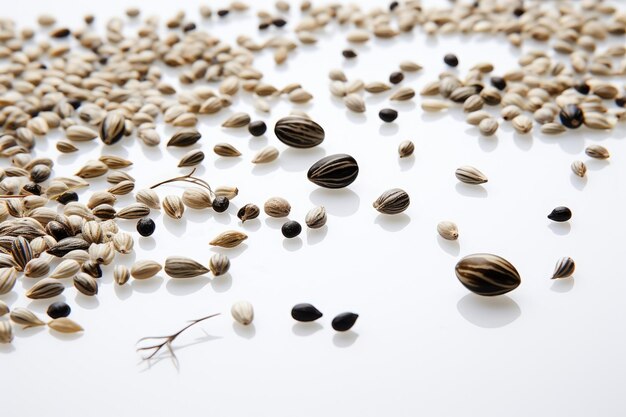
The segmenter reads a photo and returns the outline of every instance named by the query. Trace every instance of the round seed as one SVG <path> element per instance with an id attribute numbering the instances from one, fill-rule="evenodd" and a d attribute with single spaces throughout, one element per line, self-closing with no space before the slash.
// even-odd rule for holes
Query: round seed
<path id="1" fill-rule="evenodd" d="M 355 159 L 349 155 L 345 154 L 336 154 L 325 157 L 314 163 L 308 171 L 307 176 L 310 181 L 321 187 L 334 189 L 339 188 L 343 188 L 351 184 L 358 177 L 359 168 Z"/>
<path id="2" fill-rule="evenodd" d="M 222 196 L 218 196 L 213 200 L 212 205 L 213 210 L 219 213 L 221 213 L 227 210 L 229 206 L 229 199 L 226 197 Z"/>
<path id="3" fill-rule="evenodd" d="M 444 63 L 451 67 L 455 67 L 458 66 L 459 62 L 457 56 L 453 54 L 449 53 L 444 56 Z"/>
<path id="4" fill-rule="evenodd" d="M 69 316 L 71 312 L 71 307 L 64 302 L 55 302 L 50 304 L 47 310 L 47 315 L 54 319 Z"/>
<path id="5" fill-rule="evenodd" d="M 552 211 L 547 217 L 551 220 L 555 221 L 556 222 L 564 222 L 570 220 L 572 216 L 572 211 L 568 208 L 563 206 L 559 206 L 552 210 Z"/>
<path id="6" fill-rule="evenodd" d="M 262 135 L 266 132 L 267 128 L 267 127 L 264 121 L 252 121 L 248 126 L 249 133 L 254 136 L 257 137 Z"/>
<path id="7" fill-rule="evenodd" d="M 397 119 L 398 113 L 397 111 L 389 108 L 386 108 L 379 111 L 379 118 L 385 122 L 390 123 Z"/>
<path id="8" fill-rule="evenodd" d="M 156 227 L 155 223 L 152 219 L 148 218 L 141 218 L 137 223 L 136 228 L 138 232 L 140 235 L 145 237 L 150 236 L 154 233 Z"/>
<path id="9" fill-rule="evenodd" d="M 398 84 L 403 81 L 404 77 L 404 74 L 401 72 L 394 72 L 390 74 L 389 78 L 389 82 L 393 84 Z"/>
<path id="10" fill-rule="evenodd" d="M 285 223 L 281 226 L 281 231 L 284 237 L 289 238 L 293 238 L 297 236 L 301 233 L 302 229 L 302 226 L 296 221 L 289 221 Z"/>
<path id="11" fill-rule="evenodd" d="M 398 146 L 398 151 L 400 158 L 403 158 L 411 156 L 414 152 L 415 147 L 412 141 L 407 140 L 400 143 L 399 148 Z"/>
<path id="12" fill-rule="evenodd" d="M 253 204 L 247 204 L 238 210 L 237 216 L 242 222 L 243 223 L 247 220 L 251 220 L 256 218 L 260 215 L 260 211 L 259 207 Z"/>

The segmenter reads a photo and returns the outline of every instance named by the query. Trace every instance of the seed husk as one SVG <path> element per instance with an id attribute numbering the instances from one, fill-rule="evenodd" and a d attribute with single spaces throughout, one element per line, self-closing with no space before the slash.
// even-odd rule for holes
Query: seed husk
<path id="1" fill-rule="evenodd" d="M 405 158 L 410 156 L 414 153 L 415 147 L 412 141 L 407 140 L 402 142 L 401 142 L 398 147 L 398 153 L 400 157 L 401 158 Z"/>
<path id="2" fill-rule="evenodd" d="M 115 218 L 116 214 L 116 210 L 111 205 L 105 204 L 100 204 L 92 209 L 92 212 L 94 216 L 100 219 L 106 220 Z"/>
<path id="3" fill-rule="evenodd" d="M 551 135 L 558 134 L 562 133 L 566 131 L 566 128 L 562 125 L 558 123 L 552 122 L 548 122 L 550 123 L 543 124 L 541 127 L 541 132 L 545 134 Z"/>
<path id="4" fill-rule="evenodd" d="M 214 276 L 219 276 L 227 273 L 230 267 L 230 261 L 227 256 L 222 254 L 216 253 L 210 259 L 209 264 L 209 268 Z"/>
<path id="5" fill-rule="evenodd" d="M 552 211 L 547 217 L 551 220 L 558 222 L 564 222 L 570 220 L 572 216 L 572 213 L 570 209 L 564 206 L 559 206 L 552 210 Z"/>
<path id="6" fill-rule="evenodd" d="M 243 223 L 247 220 L 251 220 L 257 218 L 260 213 L 259 207 L 254 204 L 247 204 L 242 207 L 238 210 L 237 216 Z"/>
<path id="7" fill-rule="evenodd" d="M 75 333 L 80 332 L 84 330 L 82 327 L 72 320 L 66 317 L 56 318 L 52 320 L 48 323 L 48 327 L 56 331 L 63 333 Z"/>
<path id="8" fill-rule="evenodd" d="M 367 92 L 375 94 L 380 93 L 387 91 L 391 89 L 391 87 L 385 83 L 381 82 L 370 82 L 365 85 L 364 88 Z M 344 83 L 335 84 L 335 92 L 340 93 L 341 89 L 340 85 L 344 86 Z M 336 96 L 341 97 L 346 96 L 346 91 L 344 87 L 343 94 L 335 94 Z M 331 90 L 332 92 L 332 87 Z"/>
<path id="9" fill-rule="evenodd" d="M 7 321 L 0 321 L 0 343 L 5 343 L 3 344 L 11 343 L 13 339 L 13 335 L 11 323 Z"/>
<path id="10" fill-rule="evenodd" d="M 609 151 L 604 147 L 600 145 L 589 145 L 585 150 L 586 155 L 593 158 L 600 159 L 607 159 L 611 156 L 610 155 Z"/>
<path id="11" fill-rule="evenodd" d="M 603 115 L 598 113 L 585 113 L 584 125 L 592 129 L 605 130 L 609 130 L 613 128 L 613 124 L 610 119 Z"/>
<path id="12" fill-rule="evenodd" d="M 38 282 L 25 293 L 26 297 L 33 299 L 40 299 L 51 298 L 61 294 L 64 290 L 64 285 L 60 282 L 54 279 L 50 278 L 45 278 Z"/>
<path id="13" fill-rule="evenodd" d="M 407 209 L 410 203 L 409 195 L 403 190 L 398 188 L 394 188 L 384 192 L 374 201 L 373 206 L 378 212 L 385 214 L 397 214 L 401 213 Z"/>
<path id="14" fill-rule="evenodd" d="M 309 228 L 313 229 L 317 229 L 321 228 L 325 225 L 327 221 L 327 217 L 326 210 L 324 206 L 315 207 L 308 212 L 305 218 L 305 222 Z"/>
<path id="15" fill-rule="evenodd" d="M 100 264 L 108 265 L 112 262 L 115 256 L 114 252 L 113 247 L 110 243 L 102 243 L 100 244 L 91 244 L 88 251 L 91 261 Z"/>
<path id="16" fill-rule="evenodd" d="M 437 230 L 440 236 L 447 240 L 458 240 L 458 229 L 455 223 L 448 221 L 443 221 L 438 223 Z"/>
<path id="17" fill-rule="evenodd" d="M 130 276 L 130 272 L 126 266 L 122 265 L 116 265 L 114 269 L 114 271 L 113 275 L 115 283 L 119 285 L 124 285 L 129 280 Z"/>
<path id="18" fill-rule="evenodd" d="M 47 310 L 47 315 L 53 319 L 70 316 L 71 311 L 71 307 L 67 303 L 63 302 L 55 302 L 50 304 Z"/>
<path id="19" fill-rule="evenodd" d="M 291 207 L 288 201 L 283 198 L 279 197 L 272 197 L 265 202 L 264 207 L 264 211 L 268 216 L 276 218 L 280 218 L 288 216 L 291 210 Z"/>
<path id="20" fill-rule="evenodd" d="M 11 310 L 10 318 L 15 324 L 23 325 L 25 330 L 26 329 L 31 327 L 42 326 L 46 324 L 38 318 L 36 314 L 29 310 L 21 307 L 17 307 Z"/>
<path id="21" fill-rule="evenodd" d="M 322 158 L 311 166 L 307 173 L 308 180 L 321 187 L 334 189 L 339 188 L 343 188 L 354 182 L 358 175 L 359 169 L 358 165 L 355 159 L 349 155 L 345 154 L 336 154 Z"/>
<path id="22" fill-rule="evenodd" d="M 241 232 L 232 230 L 221 233 L 208 243 L 213 246 L 217 246 L 225 248 L 233 248 L 237 246 L 249 237 L 247 235 Z"/>
<path id="23" fill-rule="evenodd" d="M 325 135 L 324 129 L 318 124 L 312 120 L 305 118 L 294 116 L 287 116 L 278 120 L 274 128 L 274 133 L 281 142 L 289 146 L 296 148 L 310 148 L 318 145 L 323 142 Z"/>
<path id="24" fill-rule="evenodd" d="M 574 274 L 575 268 L 575 264 L 574 260 L 570 257 L 563 257 L 557 262 L 553 273 L 551 279 L 555 279 L 566 278 L 570 277 Z"/>
<path id="25" fill-rule="evenodd" d="M 479 124 L 479 129 L 482 135 L 486 136 L 490 136 L 494 135 L 497 130 L 499 125 L 496 119 L 490 117 L 483 119 Z"/>
<path id="26" fill-rule="evenodd" d="M 331 324 L 334 330 L 340 332 L 344 332 L 349 330 L 353 327 L 359 316 L 360 315 L 350 312 L 339 313 L 332 321 Z"/>
<path id="27" fill-rule="evenodd" d="M 346 82 L 347 78 L 342 70 L 338 69 L 334 69 L 329 72 L 329 76 L 330 80 L 335 81 L 339 81 Z"/>
<path id="28" fill-rule="evenodd" d="M 82 273 L 85 273 L 94 278 L 101 278 L 102 276 L 102 270 L 100 264 L 92 260 L 88 260 L 90 261 L 85 262 L 81 265 L 81 269 Z"/>
<path id="29" fill-rule="evenodd" d="M 142 189 L 136 193 L 136 198 L 137 202 L 141 203 L 152 209 L 160 209 L 161 206 L 160 201 L 158 194 L 154 190 L 150 189 Z"/>
<path id="30" fill-rule="evenodd" d="M 73 277 L 77 273 L 78 273 L 80 269 L 80 265 L 77 261 L 70 259 L 66 259 L 61 262 L 53 271 L 50 277 L 60 279 Z"/>
<path id="31" fill-rule="evenodd" d="M 125 117 L 121 112 L 117 111 L 107 112 L 100 126 L 100 137 L 105 145 L 112 145 L 118 142 L 123 137 L 125 126 Z"/>
<path id="32" fill-rule="evenodd" d="M 115 215 L 115 217 L 123 219 L 128 219 L 132 220 L 135 219 L 139 219 L 148 216 L 150 213 L 150 208 L 147 204 L 141 203 L 132 203 L 118 211 Z"/>
<path id="33" fill-rule="evenodd" d="M 161 271 L 162 268 L 160 264 L 154 261 L 148 260 L 142 260 L 134 263 L 131 268 L 130 273 L 133 278 L 141 280 L 150 278 L 154 276 Z"/>
<path id="34" fill-rule="evenodd" d="M 30 244 L 26 238 L 22 236 L 18 236 L 14 238 L 11 244 L 11 254 L 15 262 L 15 267 L 18 271 L 22 271 L 25 267 L 28 262 L 33 258 L 33 253 Z"/>
<path id="35" fill-rule="evenodd" d="M 88 296 L 95 296 L 98 292 L 98 284 L 95 278 L 84 272 L 80 272 L 73 278 L 74 287 L 81 293 Z"/>
<path id="36" fill-rule="evenodd" d="M 411 72 L 415 72 L 420 71 L 423 67 L 415 62 L 406 60 L 407 61 L 402 61 L 399 66 L 402 71 Z"/>
<path id="37" fill-rule="evenodd" d="M 455 273 L 460 282 L 469 290 L 479 295 L 486 296 L 494 296 L 504 294 L 513 290 L 519 286 L 521 282 L 520 274 L 511 263 L 505 259 L 496 255 L 485 253 L 479 253 L 466 256 L 459 261 L 455 267 Z"/>
<path id="38" fill-rule="evenodd" d="M 41 258 L 32 258 L 26 265 L 24 269 L 24 276 L 31 278 L 39 278 L 44 276 L 48 274 L 50 266 L 47 259 Z"/>
<path id="39" fill-rule="evenodd" d="M 577 160 L 579 161 L 574 161 L 571 165 L 571 169 L 574 174 L 580 177 L 584 177 L 586 173 L 587 169 L 586 165 L 581 161 Z"/>
<path id="40" fill-rule="evenodd" d="M 186 188 L 182 196 L 182 202 L 188 207 L 199 210 L 208 208 L 212 206 L 212 200 L 210 195 L 208 191 L 202 188 L 194 187 Z"/>
<path id="41" fill-rule="evenodd" d="M 206 274 L 210 270 L 192 259 L 180 256 L 171 256 L 166 259 L 164 269 L 167 275 L 173 278 L 191 278 Z"/>
<path id="42" fill-rule="evenodd" d="M 311 304 L 307 303 L 301 303 L 294 306 L 291 311 L 291 315 L 294 320 L 302 322 L 311 322 L 316 320 L 322 317 L 323 315 L 320 311 Z"/>
<path id="43" fill-rule="evenodd" d="M 234 114 L 225 121 L 223 122 L 222 127 L 227 128 L 238 128 L 247 126 L 251 120 L 250 116 L 246 113 L 241 112 Z"/>
<path id="44" fill-rule="evenodd" d="M 213 149 L 216 154 L 220 156 L 227 157 L 237 157 L 241 155 L 241 153 L 233 146 L 227 143 L 219 143 L 215 145 Z"/>
<path id="45" fill-rule="evenodd" d="M 107 190 L 110 193 L 114 195 L 124 195 L 128 194 L 133 191 L 133 190 L 135 186 L 134 182 L 126 180 L 124 180 L 114 185 Z"/>
<path id="46" fill-rule="evenodd" d="M 455 175 L 458 180 L 464 183 L 473 185 L 482 184 L 488 182 L 488 180 L 486 176 L 476 168 L 469 166 L 462 166 L 455 171 Z"/>
<path id="47" fill-rule="evenodd" d="M 389 99 L 393 101 L 404 101 L 412 99 L 415 95 L 415 91 L 410 87 L 401 87 L 393 94 L 392 95 Z"/>
<path id="48" fill-rule="evenodd" d="M 170 139 L 167 144 L 167 146 L 180 147 L 185 147 L 190 146 L 196 143 L 202 136 L 198 130 L 194 129 L 184 129 L 175 133 Z"/>
<path id="49" fill-rule="evenodd" d="M 251 324 L 254 318 L 254 312 L 252 304 L 247 301 L 238 301 L 232 305 L 231 310 L 231 314 L 234 319 L 239 323 L 245 326 Z"/>
<path id="50" fill-rule="evenodd" d="M 252 160 L 252 163 L 258 164 L 267 163 L 271 162 L 277 159 L 279 155 L 278 149 L 272 146 L 267 146 L 256 154 Z"/>

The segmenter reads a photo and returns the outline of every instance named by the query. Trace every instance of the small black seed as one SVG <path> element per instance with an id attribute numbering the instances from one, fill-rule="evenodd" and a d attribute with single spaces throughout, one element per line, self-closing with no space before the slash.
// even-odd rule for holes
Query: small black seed
<path id="1" fill-rule="evenodd" d="M 513 12 L 513 13 L 516 17 L 520 17 L 521 16 L 525 13 L 525 9 L 522 7 L 516 7 Z"/>
<path id="2" fill-rule="evenodd" d="M 152 235 L 154 232 L 156 227 L 155 222 L 151 219 L 146 217 L 141 219 L 137 222 L 136 228 L 138 232 L 141 236 L 147 237 Z"/>
<path id="3" fill-rule="evenodd" d="M 81 267 L 81 270 L 94 278 L 101 278 L 102 276 L 102 270 L 100 265 L 96 262 L 91 261 L 87 261 L 86 263 L 85 261 Z"/>
<path id="4" fill-rule="evenodd" d="M 453 54 L 446 54 L 444 57 L 444 61 L 447 65 L 451 67 L 455 67 L 458 66 L 459 62 L 457 56 Z"/>
<path id="5" fill-rule="evenodd" d="M 183 26 L 183 32 L 188 32 L 192 31 L 196 29 L 196 27 L 195 23 L 191 22 L 186 24 Z"/>
<path id="6" fill-rule="evenodd" d="M 79 200 L 79 198 L 76 192 L 72 191 L 68 191 L 59 196 L 57 200 L 60 204 L 66 205 L 70 202 L 74 202 Z"/>
<path id="7" fill-rule="evenodd" d="M 301 233 L 302 229 L 302 226 L 296 221 L 289 221 L 285 223 L 281 226 L 281 231 L 284 237 L 289 238 L 293 238 L 297 236 Z"/>
<path id="8" fill-rule="evenodd" d="M 398 84 L 403 81 L 404 77 L 404 74 L 401 72 L 394 72 L 390 74 L 389 79 L 390 83 L 394 84 Z"/>
<path id="9" fill-rule="evenodd" d="M 626 96 L 621 96 L 623 97 L 617 97 L 615 100 L 616 105 L 620 107 L 625 107 L 626 105 Z"/>
<path id="10" fill-rule="evenodd" d="M 397 111 L 389 108 L 386 108 L 379 111 L 379 118 L 385 122 L 390 123 L 397 119 L 398 113 Z"/>
<path id="11" fill-rule="evenodd" d="M 212 205 L 213 210 L 219 213 L 221 213 L 227 210 L 229 206 L 229 199 L 223 196 L 218 196 L 213 200 Z"/>
<path id="12" fill-rule="evenodd" d="M 229 14 L 229 10 L 227 9 L 221 9 L 217 11 L 218 16 L 223 17 L 227 16 Z"/>
<path id="13" fill-rule="evenodd" d="M 584 115 L 581 109 L 575 104 L 568 104 L 560 111 L 559 116 L 561 123 L 566 127 L 573 129 L 580 127 L 584 121 Z"/>
<path id="14" fill-rule="evenodd" d="M 71 311 L 71 307 L 67 303 L 63 302 L 55 302 L 50 304 L 47 310 L 47 315 L 54 319 L 70 316 Z"/>
<path id="15" fill-rule="evenodd" d="M 252 122 L 248 124 L 248 131 L 249 129 L 250 134 L 256 137 L 263 135 L 266 131 L 267 127 L 264 121 L 253 121 Z"/>
<path id="16" fill-rule="evenodd" d="M 507 85 L 506 81 L 503 77 L 495 76 L 490 78 L 491 85 L 501 91 L 505 89 Z"/>
<path id="17" fill-rule="evenodd" d="M 298 321 L 303 322 L 311 322 L 316 320 L 323 316 L 321 312 L 311 304 L 307 303 L 296 304 L 292 309 L 291 314 L 292 318 Z"/>
<path id="18" fill-rule="evenodd" d="M 352 328 L 359 316 L 358 314 L 353 313 L 349 312 L 345 312 L 338 315 L 332 320 L 332 325 L 333 329 L 337 331 L 342 332 L 346 331 Z"/>
<path id="19" fill-rule="evenodd" d="M 82 102 L 81 100 L 75 99 L 71 99 L 67 101 L 75 110 L 79 108 L 81 106 Z"/>
<path id="20" fill-rule="evenodd" d="M 280 28 L 285 26 L 287 23 L 287 21 L 285 19 L 281 18 L 277 18 L 273 20 L 272 19 L 272 24 L 275 26 Z"/>
<path id="21" fill-rule="evenodd" d="M 578 84 L 573 87 L 581 94 L 586 95 L 590 92 L 590 87 L 586 82 L 582 82 Z"/>
<path id="22" fill-rule="evenodd" d="M 269 29 L 270 23 L 268 22 L 263 22 L 259 24 L 258 27 L 259 30 L 266 30 L 268 27 Z"/>
<path id="23" fill-rule="evenodd" d="M 572 211 L 568 208 L 563 206 L 559 206 L 554 209 L 547 217 L 551 220 L 558 222 L 564 222 L 570 220 L 572 216 Z"/>
<path id="24" fill-rule="evenodd" d="M 392 1 L 389 6 L 389 10 L 393 11 L 393 10 L 399 6 L 399 2 L 397 1 Z"/>
<path id="25" fill-rule="evenodd" d="M 357 57 L 357 53 L 353 50 L 351 49 L 347 49 L 342 51 L 342 55 L 346 58 L 349 59 Z"/>
<path id="26" fill-rule="evenodd" d="M 22 187 L 22 191 L 27 194 L 37 195 L 41 195 L 42 189 L 40 185 L 35 183 L 28 183 L 23 186 Z"/>

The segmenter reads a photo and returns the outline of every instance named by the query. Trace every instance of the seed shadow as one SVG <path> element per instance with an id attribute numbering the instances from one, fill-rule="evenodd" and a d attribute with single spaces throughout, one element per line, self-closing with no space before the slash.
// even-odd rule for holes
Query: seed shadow
<path id="1" fill-rule="evenodd" d="M 521 134 L 517 132 L 513 134 L 513 141 L 516 146 L 521 150 L 524 151 L 528 151 L 532 148 L 533 142 L 533 138 L 531 133 L 525 134 Z"/>
<path id="2" fill-rule="evenodd" d="M 585 163 L 588 169 L 588 170 L 597 171 L 603 169 L 609 165 L 610 161 L 607 159 L 603 160 L 597 159 L 591 159 L 586 162 Z"/>
<path id="3" fill-rule="evenodd" d="M 394 123 L 384 123 L 380 125 L 379 130 L 379 134 L 383 136 L 392 136 L 397 134 L 399 130 L 399 128 L 398 124 Z"/>
<path id="4" fill-rule="evenodd" d="M 482 151 L 487 152 L 491 152 L 495 150 L 497 148 L 498 144 L 498 139 L 497 135 L 486 137 L 482 135 L 478 137 L 478 144 Z"/>
<path id="5" fill-rule="evenodd" d="M 323 329 L 322 325 L 316 322 L 295 322 L 292 327 L 292 331 L 295 335 L 303 337 L 309 336 Z"/>
<path id="6" fill-rule="evenodd" d="M 485 297 L 470 293 L 461 298 L 457 304 L 457 309 L 463 318 L 472 324 L 484 328 L 500 328 L 508 325 L 515 321 L 521 314 L 521 310 L 518 304 L 514 300 L 507 296 L 503 295 L 492 297 Z"/>
<path id="7" fill-rule="evenodd" d="M 346 188 L 333 190 L 333 189 L 318 188 L 310 193 L 309 198 L 312 203 L 316 206 L 324 206 L 329 214 L 341 217 L 347 217 L 357 212 L 360 205 L 360 199 L 358 195 L 351 190 Z"/>
<path id="8" fill-rule="evenodd" d="M 404 213 L 393 215 L 389 215 L 380 213 L 376 217 L 374 223 L 378 225 L 383 229 L 389 232 L 397 232 L 403 230 L 410 222 L 410 216 Z"/>
<path id="9" fill-rule="evenodd" d="M 213 166 L 217 169 L 227 169 L 231 168 L 235 166 L 243 161 L 243 158 L 239 157 L 219 157 L 213 161 Z"/>
<path id="10" fill-rule="evenodd" d="M 163 153 L 161 149 L 157 146 L 143 146 L 141 147 L 142 151 L 141 151 L 144 156 L 151 161 L 157 161 L 162 159 L 163 157 Z"/>
<path id="11" fill-rule="evenodd" d="M 174 219 L 169 217 L 166 214 L 163 218 L 163 225 L 169 232 L 178 237 L 182 237 L 185 234 L 187 226 L 187 221 L 184 217 L 180 219 Z"/>
<path id="12" fill-rule="evenodd" d="M 444 118 L 448 115 L 446 111 L 443 111 L 439 112 L 423 112 L 420 117 L 422 121 L 429 123 L 431 122 L 438 121 Z"/>
<path id="13" fill-rule="evenodd" d="M 284 249 L 288 251 L 293 252 L 298 250 L 302 248 L 303 244 L 303 240 L 299 237 L 295 237 L 295 238 L 288 239 L 288 238 L 283 239 L 283 243 L 282 244 Z"/>
<path id="14" fill-rule="evenodd" d="M 92 310 L 96 308 L 100 305 L 100 302 L 97 296 L 88 296 L 80 293 L 76 295 L 74 299 L 77 305 L 78 305 L 85 309 Z"/>
<path id="15" fill-rule="evenodd" d="M 275 160 L 276 161 L 268 162 L 270 163 L 255 164 L 251 171 L 253 175 L 258 176 L 262 175 L 266 175 L 275 171 L 279 168 L 279 162 Z M 281 158 L 279 154 L 279 156 L 279 161 Z"/>
<path id="16" fill-rule="evenodd" d="M 20 325 L 14 325 L 13 328 L 14 336 L 21 338 L 28 338 L 42 332 L 46 327 L 45 325 L 27 328 L 25 328 Z M 41 321 L 45 321 L 45 319 Z"/>
<path id="17" fill-rule="evenodd" d="M 232 286 L 232 277 L 230 273 L 228 273 L 215 277 L 211 278 L 210 284 L 213 290 L 218 293 L 222 293 L 228 291 Z"/>
<path id="18" fill-rule="evenodd" d="M 256 231 L 260 229 L 261 227 L 261 222 L 258 218 L 250 220 L 247 220 L 241 224 L 241 226 L 244 230 L 249 231 Z"/>
<path id="19" fill-rule="evenodd" d="M 355 343 L 359 336 L 357 332 L 349 331 L 347 332 L 342 332 L 336 333 L 333 337 L 333 343 L 336 347 L 341 348 L 346 348 L 351 346 Z"/>
<path id="20" fill-rule="evenodd" d="M 488 191 L 481 185 L 474 185 L 458 182 L 455 187 L 456 191 L 460 194 L 464 196 L 476 198 L 486 198 L 488 195 Z"/>
<path id="21" fill-rule="evenodd" d="M 571 183 L 577 190 L 582 191 L 586 187 L 588 180 L 587 176 L 581 177 L 580 177 L 572 172 L 570 174 L 570 181 Z"/>
<path id="22" fill-rule="evenodd" d="M 178 296 L 183 296 L 187 295 L 192 294 L 200 290 L 210 283 L 210 281 L 207 277 L 199 276 L 199 277 L 180 279 L 173 278 L 168 280 L 166 284 L 166 289 L 170 294 Z"/>
<path id="23" fill-rule="evenodd" d="M 66 341 L 72 341 L 80 338 L 84 336 L 84 332 L 69 333 L 64 333 L 56 331 L 57 330 L 50 329 L 49 334 L 59 340 Z"/>
<path id="24" fill-rule="evenodd" d="M 394 102 L 394 105 L 396 109 L 400 112 L 405 111 L 411 111 L 415 109 L 416 105 L 416 103 L 412 100 L 406 100 L 402 101 L 398 101 Z"/>
<path id="25" fill-rule="evenodd" d="M 5 344 L 0 344 L 0 354 L 9 354 L 15 351 L 17 349 L 10 343 L 3 343 Z"/>
<path id="26" fill-rule="evenodd" d="M 121 285 L 115 284 L 114 287 L 114 291 L 118 299 L 123 300 L 125 300 L 129 298 L 132 294 L 132 287 L 127 283 L 128 284 Z"/>
<path id="27" fill-rule="evenodd" d="M 228 256 L 230 259 L 235 258 L 239 256 L 246 250 L 248 246 L 246 243 L 242 243 L 237 246 L 238 247 L 232 248 L 224 248 L 215 246 L 211 246 L 210 250 L 213 252 L 225 252 Z"/>
<path id="28" fill-rule="evenodd" d="M 139 247 L 144 250 L 151 250 L 155 248 L 156 246 L 156 240 L 152 237 L 140 237 L 138 240 Z"/>
<path id="29" fill-rule="evenodd" d="M 317 229 L 313 229 L 307 228 L 306 234 L 307 240 L 307 245 L 315 245 L 323 241 L 326 236 L 328 232 L 328 226 L 324 225 L 323 227 Z"/>
<path id="30" fill-rule="evenodd" d="M 458 256 L 460 252 L 460 244 L 458 240 L 448 240 L 437 234 L 437 242 L 442 249 L 449 254 L 453 256 Z"/>
<path id="31" fill-rule="evenodd" d="M 565 293 L 569 292 L 573 289 L 575 282 L 574 278 L 570 278 L 560 279 L 556 279 L 552 280 L 552 284 L 550 288 L 552 292 L 553 291 L 559 293 Z"/>
<path id="32" fill-rule="evenodd" d="M 64 294 L 51 298 L 43 299 L 38 299 L 30 301 L 27 307 L 30 310 L 37 312 L 45 313 L 49 305 L 55 302 L 66 302 L 66 298 Z M 72 287 L 66 287 L 67 289 Z"/>
<path id="33" fill-rule="evenodd" d="M 583 135 L 573 132 L 569 134 L 565 133 L 561 135 L 554 135 L 536 134 L 535 136 L 541 141 L 547 144 L 556 144 L 565 152 L 571 154 L 579 154 L 584 149 L 585 141 Z"/>
<path id="34" fill-rule="evenodd" d="M 366 113 L 356 113 L 346 108 L 345 112 L 346 118 L 351 122 L 355 124 L 364 124 L 367 120 L 367 118 Z"/>
<path id="35" fill-rule="evenodd" d="M 269 227 L 273 229 L 281 229 L 282 225 L 287 221 L 287 218 L 281 218 L 269 217 L 265 219 L 265 224 Z"/>
<path id="36" fill-rule="evenodd" d="M 237 322 L 233 322 L 232 326 L 235 333 L 239 336 L 245 339 L 252 339 L 256 334 L 256 329 L 254 324 L 252 323 L 248 325 L 241 325 L 243 324 Z"/>
<path id="37" fill-rule="evenodd" d="M 306 149 L 301 149 L 289 148 L 284 150 L 281 154 L 279 161 L 280 167 L 286 171 L 291 172 L 298 172 L 307 170 L 312 164 L 326 155 L 326 152 L 324 148 L 318 146 Z"/>
<path id="38" fill-rule="evenodd" d="M 411 156 L 400 158 L 398 158 L 398 164 L 400 168 L 401 171 L 406 171 L 413 167 L 415 163 L 415 159 L 414 155 L 409 155 Z"/>
<path id="39" fill-rule="evenodd" d="M 12 305 L 18 298 L 18 296 L 16 292 L 14 291 L 12 291 L 6 294 L 0 295 L 0 300 L 4 301 L 7 305 Z"/>
<path id="40" fill-rule="evenodd" d="M 555 234 L 560 235 L 566 235 L 570 233 L 571 229 L 571 224 L 568 222 L 551 222 L 548 226 Z"/>
<path id="41" fill-rule="evenodd" d="M 132 289 L 134 291 L 141 293 L 153 293 L 159 289 L 163 283 L 164 279 L 160 276 L 156 276 L 148 279 L 139 280 L 133 279 L 133 281 L 128 284 Z"/>
<path id="42" fill-rule="evenodd" d="M 254 150 L 260 150 L 267 146 L 268 144 L 268 140 L 267 136 L 264 135 L 260 137 L 255 137 L 251 139 L 248 143 L 248 145 L 249 149 Z"/>

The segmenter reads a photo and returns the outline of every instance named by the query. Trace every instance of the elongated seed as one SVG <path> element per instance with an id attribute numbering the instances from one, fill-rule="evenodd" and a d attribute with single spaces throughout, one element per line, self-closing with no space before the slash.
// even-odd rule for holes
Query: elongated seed
<path id="1" fill-rule="evenodd" d="M 406 210 L 410 203 L 409 195 L 403 190 L 398 188 L 394 188 L 384 192 L 374 201 L 373 206 L 378 212 L 385 214 L 398 214 Z"/>
<path id="2" fill-rule="evenodd" d="M 486 183 L 488 180 L 486 176 L 476 168 L 469 166 L 462 166 L 455 171 L 455 175 L 458 180 L 464 183 L 476 185 Z"/>
<path id="3" fill-rule="evenodd" d="M 513 265 L 505 259 L 496 255 L 484 253 L 479 253 L 466 256 L 459 261 L 455 267 L 455 273 L 460 282 L 469 290 L 477 294 L 485 296 L 494 296 L 504 294 L 513 290 L 519 286 L 521 282 L 520 275 Z"/>

